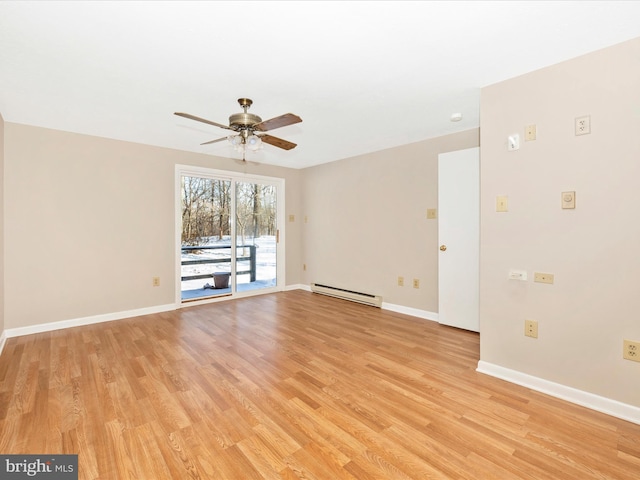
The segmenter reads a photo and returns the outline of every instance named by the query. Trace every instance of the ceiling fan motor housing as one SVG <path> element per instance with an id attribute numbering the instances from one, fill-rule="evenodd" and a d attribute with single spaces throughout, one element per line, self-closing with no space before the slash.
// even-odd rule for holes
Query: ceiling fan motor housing
<path id="1" fill-rule="evenodd" d="M 262 118 L 257 115 L 246 113 L 240 113 L 234 114 L 229 117 L 229 124 L 231 128 L 239 129 L 246 128 L 258 123 L 262 122 Z"/>
<path id="2" fill-rule="evenodd" d="M 247 113 L 248 107 L 249 109 L 253 102 L 250 98 L 241 98 L 237 100 L 239 104 L 243 109 L 243 113 L 234 114 L 229 117 L 229 126 L 236 130 L 242 130 L 250 127 L 255 124 L 262 122 L 262 119 L 257 115 Z"/>

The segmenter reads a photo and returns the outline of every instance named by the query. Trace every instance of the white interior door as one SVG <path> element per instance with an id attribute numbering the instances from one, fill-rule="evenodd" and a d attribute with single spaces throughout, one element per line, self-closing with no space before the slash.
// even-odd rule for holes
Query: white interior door
<path id="1" fill-rule="evenodd" d="M 479 203 L 479 147 L 439 155 L 438 164 L 438 199 L 439 261 L 438 265 L 439 309 L 438 315 L 439 323 L 473 331 L 479 331 Z"/>

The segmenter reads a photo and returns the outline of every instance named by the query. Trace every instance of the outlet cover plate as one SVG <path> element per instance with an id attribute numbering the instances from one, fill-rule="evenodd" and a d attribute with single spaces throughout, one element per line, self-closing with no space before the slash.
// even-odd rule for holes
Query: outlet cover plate
<path id="1" fill-rule="evenodd" d="M 533 338 L 538 338 L 538 322 L 534 320 L 525 320 L 525 336 L 527 336 Z"/>
<path id="2" fill-rule="evenodd" d="M 624 340 L 623 345 L 623 358 L 629 360 L 640 362 L 640 342 L 636 342 L 629 340 Z"/>
<path id="3" fill-rule="evenodd" d="M 545 273 L 535 272 L 534 275 L 534 282 L 550 284 L 554 284 L 554 275 L 549 273 Z"/>
<path id="4" fill-rule="evenodd" d="M 575 118 L 575 135 L 578 136 L 590 134 L 590 114 L 585 116 Z"/>

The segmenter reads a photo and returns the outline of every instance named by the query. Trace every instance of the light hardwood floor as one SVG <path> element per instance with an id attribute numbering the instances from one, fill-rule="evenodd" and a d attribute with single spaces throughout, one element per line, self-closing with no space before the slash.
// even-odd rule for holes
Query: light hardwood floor
<path id="1" fill-rule="evenodd" d="M 479 335 L 432 322 L 297 290 L 188 308 L 171 312 L 9 339 L 0 358 L 0 453 L 79 453 L 79 479 L 211 479 L 216 480 L 277 479 L 537 479 L 640 479 L 640 426 L 576 406 L 475 372 L 479 354 Z"/>

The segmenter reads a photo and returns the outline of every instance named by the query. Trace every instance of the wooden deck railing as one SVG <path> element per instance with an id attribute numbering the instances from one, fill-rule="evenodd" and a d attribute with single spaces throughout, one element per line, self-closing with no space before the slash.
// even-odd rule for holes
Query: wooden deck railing
<path id="1" fill-rule="evenodd" d="M 249 248 L 249 256 L 236 256 L 236 262 L 249 260 L 249 270 L 240 271 L 236 271 L 236 275 L 249 274 L 251 283 L 256 281 L 256 245 L 219 245 L 217 246 L 193 246 L 181 247 L 182 252 L 191 252 L 203 250 L 232 249 L 230 248 L 244 249 Z M 182 260 L 180 265 L 194 265 L 215 264 L 226 263 L 231 264 L 231 254 L 227 258 L 206 258 L 195 260 Z M 181 277 L 181 281 L 209 278 L 211 278 L 214 271 L 208 274 L 190 275 Z"/>

